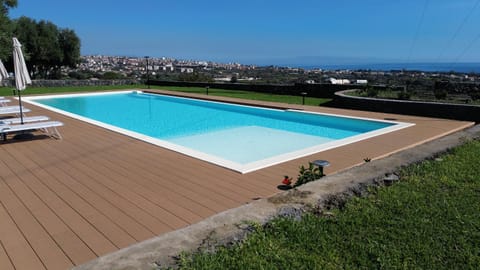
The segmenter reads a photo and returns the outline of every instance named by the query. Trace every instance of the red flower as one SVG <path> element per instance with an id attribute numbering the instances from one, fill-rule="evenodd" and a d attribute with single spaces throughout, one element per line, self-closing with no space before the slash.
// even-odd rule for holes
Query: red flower
<path id="1" fill-rule="evenodd" d="M 287 185 L 291 185 L 292 181 L 292 178 L 290 178 L 287 176 L 285 176 L 282 182 L 282 184 Z"/>

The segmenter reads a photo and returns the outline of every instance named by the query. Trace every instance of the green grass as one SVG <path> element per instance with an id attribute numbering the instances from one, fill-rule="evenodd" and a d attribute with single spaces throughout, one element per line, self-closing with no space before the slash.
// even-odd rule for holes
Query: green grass
<path id="1" fill-rule="evenodd" d="M 209 90 L 209 95 L 214 96 L 219 96 L 264 101 L 278 102 L 292 104 L 302 104 L 302 97 L 298 96 L 282 95 L 269 94 L 236 90 L 231 90 L 211 88 Z M 21 94 L 24 95 L 53 94 L 62 93 L 89 92 L 123 89 L 141 89 L 147 87 L 144 85 L 121 85 L 119 86 L 89 86 L 67 87 L 30 87 Z M 190 93 L 205 94 L 206 92 L 204 87 L 186 87 L 164 86 L 151 86 L 152 89 L 159 89 L 182 92 Z M 316 98 L 310 97 L 305 97 L 305 104 L 307 105 L 318 106 L 324 103 L 331 101 L 331 99 Z M 7 96 L 12 96 L 12 88 L 0 87 L 0 95 Z"/>
<path id="2" fill-rule="evenodd" d="M 215 253 L 201 253 L 181 256 L 181 269 L 479 269 L 480 259 L 480 141 L 472 141 L 441 157 L 441 160 L 425 162 L 405 168 L 401 173 L 403 181 L 392 186 L 372 189 L 368 197 L 350 199 L 343 209 L 333 210 L 333 216 L 325 217 L 307 214 L 300 221 L 284 218 L 276 219 L 263 228 L 259 228 L 242 243 L 229 248 L 221 248 Z"/>
<path id="3" fill-rule="evenodd" d="M 291 104 L 302 104 L 302 96 L 280 95 L 270 94 L 264 93 L 244 91 L 238 90 L 231 90 L 211 88 L 209 90 L 209 95 L 215 96 L 219 96 L 245 99 L 254 100 L 275 102 L 279 102 Z M 206 94 L 206 89 L 202 87 L 186 87 L 164 86 L 152 86 L 152 88 L 183 92 L 192 93 L 202 94 Z M 309 97 L 305 97 L 305 105 L 318 106 L 331 100 L 332 99 L 317 98 Z"/>

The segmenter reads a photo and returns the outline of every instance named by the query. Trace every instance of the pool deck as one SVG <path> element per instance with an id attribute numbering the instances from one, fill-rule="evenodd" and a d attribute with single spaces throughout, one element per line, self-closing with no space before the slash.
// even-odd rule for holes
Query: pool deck
<path id="1" fill-rule="evenodd" d="M 439 119 L 318 107 L 249 101 L 243 100 L 247 104 L 281 107 L 380 119 L 392 119 L 416 124 L 408 128 L 277 165 L 246 174 L 242 174 L 153 145 L 31 105 L 26 106 L 32 110 L 28 115 L 45 115 L 65 123 L 59 130 L 63 136 L 63 140 L 50 139 L 40 135 L 31 140 L 21 141 L 10 140 L 0 145 L 0 269 L 67 269 L 155 236 L 193 224 L 215 214 L 280 192 L 277 188 L 284 175 L 297 176 L 299 166 L 316 159 L 330 160 L 331 166 L 325 169 L 327 175 L 364 163 L 365 158 L 377 159 L 468 127 L 474 123 Z M 225 101 L 240 101 L 236 99 L 207 96 L 211 99 Z M 204 95 L 174 93 L 191 97 L 208 97 Z"/>

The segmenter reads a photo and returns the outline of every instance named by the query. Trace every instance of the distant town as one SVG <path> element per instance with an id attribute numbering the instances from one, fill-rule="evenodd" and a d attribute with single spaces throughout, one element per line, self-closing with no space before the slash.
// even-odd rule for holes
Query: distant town
<path id="1" fill-rule="evenodd" d="M 62 73 L 72 78 L 83 79 L 120 79 L 124 78 L 137 79 L 149 79 L 173 81 L 197 81 L 216 82 L 285 84 L 298 83 L 365 84 L 380 84 L 389 85 L 422 84 L 418 81 L 446 80 L 458 82 L 480 82 L 480 75 L 476 73 L 440 72 L 409 71 L 401 70 L 380 71 L 376 70 L 337 70 L 305 69 L 293 67 L 266 66 L 246 65 L 238 63 L 219 63 L 210 61 L 182 60 L 165 57 L 158 58 L 150 57 L 132 57 L 92 55 L 81 57 L 81 62 L 77 68 L 63 68 Z"/>

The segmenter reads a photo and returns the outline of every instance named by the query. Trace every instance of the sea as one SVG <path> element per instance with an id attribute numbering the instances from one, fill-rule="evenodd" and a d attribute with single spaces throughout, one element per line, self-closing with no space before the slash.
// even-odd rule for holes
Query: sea
<path id="1" fill-rule="evenodd" d="M 412 71 L 435 72 L 446 72 L 469 73 L 480 73 L 480 63 L 454 63 L 456 64 L 448 63 L 411 63 L 407 64 L 403 63 L 371 63 L 369 64 L 341 64 L 337 65 L 333 64 L 319 65 L 299 65 L 298 67 L 311 70 L 313 69 L 332 70 L 370 70 L 381 71 L 404 70 Z"/>

